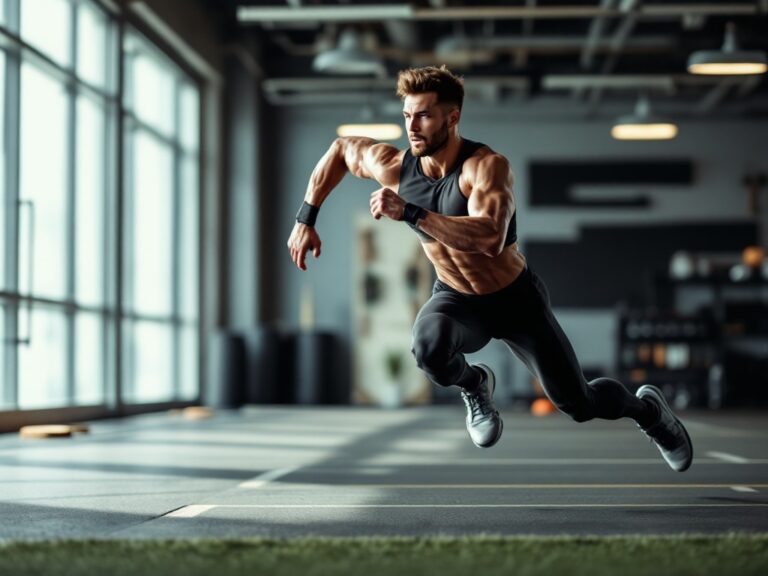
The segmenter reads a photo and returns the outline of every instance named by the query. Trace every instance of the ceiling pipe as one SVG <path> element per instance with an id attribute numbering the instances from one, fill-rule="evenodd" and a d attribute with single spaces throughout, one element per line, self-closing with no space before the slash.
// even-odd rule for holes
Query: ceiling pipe
<path id="1" fill-rule="evenodd" d="M 514 67 L 517 69 L 525 68 L 528 64 L 529 51 L 525 49 L 520 49 L 515 52 L 514 59 Z M 522 31 L 521 29 L 522 36 L 526 38 L 532 36 L 534 31 L 534 19 L 524 19 L 522 22 Z M 537 6 L 537 0 L 526 0 L 526 7 L 533 8 Z"/>
<path id="2" fill-rule="evenodd" d="M 604 89 L 625 90 L 635 90 L 643 88 L 656 91 L 669 92 L 674 91 L 677 78 L 672 75 L 615 75 L 607 76 L 596 74 L 586 74 L 584 75 L 545 75 L 542 80 L 542 88 L 548 90 L 576 90 L 597 87 Z"/>
<path id="3" fill-rule="evenodd" d="M 588 19 L 600 17 L 621 17 L 625 13 L 618 9 L 593 6 L 486 6 L 464 7 L 424 8 L 405 4 L 381 5 L 367 5 L 278 7 L 238 6 L 237 17 L 242 24 L 308 22 L 380 22 L 393 19 L 422 21 L 439 20 L 482 20 L 491 19 L 506 20 L 529 19 Z M 697 5 L 681 4 L 662 5 L 658 4 L 644 6 L 638 11 L 641 17 L 677 18 L 688 14 L 709 15 L 749 15 L 759 13 L 759 6 L 754 3 L 736 3 L 724 5 L 701 4 Z"/>
<path id="4" fill-rule="evenodd" d="M 580 65 L 582 69 L 586 70 L 592 67 L 598 43 L 600 41 L 607 22 L 607 18 L 602 16 L 594 19 L 591 23 L 586 42 L 583 48 L 580 58 Z M 602 0 L 601 7 L 608 9 L 613 8 L 616 0 Z"/>
<path id="5" fill-rule="evenodd" d="M 696 114 L 705 115 L 713 111 L 724 99 L 732 87 L 736 86 L 741 81 L 731 78 L 726 79 L 721 79 L 719 83 L 712 88 L 699 102 L 695 108 Z"/>
<path id="6" fill-rule="evenodd" d="M 394 94 L 395 78 L 302 77 L 300 78 L 270 78 L 262 80 L 262 86 L 265 92 L 272 95 L 296 97 L 297 101 L 307 94 L 336 96 L 359 102 L 361 97 L 366 98 L 378 93 L 390 96 Z M 544 76 L 541 84 L 543 89 L 548 91 L 567 90 L 597 86 L 607 89 L 629 91 L 641 89 L 666 93 L 673 92 L 678 83 L 691 83 L 688 75 L 623 75 L 615 76 L 591 75 L 553 75 Z M 500 90 L 517 93 L 526 92 L 530 87 L 530 80 L 525 76 L 495 77 L 484 76 L 471 78 L 466 85 L 467 94 L 481 97 L 498 96 Z M 708 84 L 704 84 L 701 80 L 697 80 L 696 85 L 713 85 L 716 79 L 709 79 Z"/>
<path id="7" fill-rule="evenodd" d="M 584 43 L 583 39 L 579 37 L 559 36 L 540 36 L 527 38 L 518 36 L 499 36 L 495 37 L 481 36 L 449 36 L 438 40 L 435 44 L 435 54 L 439 56 L 448 55 L 454 52 L 478 50 L 508 50 L 512 51 L 522 49 L 545 53 L 567 53 L 578 52 L 582 50 Z M 668 36 L 648 36 L 635 38 L 627 41 L 624 47 L 646 51 L 657 51 L 669 49 L 674 46 L 675 38 Z M 615 51 L 615 42 L 611 39 L 602 39 L 595 42 L 593 48 L 595 52 Z"/>
<path id="8" fill-rule="evenodd" d="M 611 46 L 610 53 L 604 62 L 601 70 L 602 74 L 606 75 L 610 74 L 615 67 L 628 41 L 629 37 L 637 22 L 639 12 L 642 8 L 639 4 L 639 0 L 622 0 L 619 10 L 625 15 L 611 39 Z M 602 96 L 602 88 L 593 88 L 591 92 L 589 100 L 590 104 L 593 108 L 597 107 Z"/>

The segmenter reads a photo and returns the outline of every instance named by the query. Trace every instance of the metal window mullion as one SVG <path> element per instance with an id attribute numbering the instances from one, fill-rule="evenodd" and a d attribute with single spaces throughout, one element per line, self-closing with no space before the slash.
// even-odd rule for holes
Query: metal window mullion
<path id="1" fill-rule="evenodd" d="M 76 299 L 76 212 L 77 204 L 76 183 L 78 178 L 76 153 L 78 141 L 77 126 L 77 85 L 73 82 L 68 82 L 66 86 L 67 102 L 66 145 L 67 165 L 67 181 L 65 185 L 66 213 L 67 222 L 65 226 L 66 240 L 65 245 L 66 295 L 73 303 Z M 65 382 L 67 403 L 71 405 L 75 405 L 75 380 L 76 376 L 75 357 L 76 320 L 77 314 L 76 309 L 68 309 L 65 315 L 66 329 L 65 352 Z M 70 5 L 70 58 L 72 69 L 76 70 L 78 62 L 78 33 L 77 2 Z"/>
<path id="2" fill-rule="evenodd" d="M 123 362 L 122 383 L 123 403 L 131 404 L 124 399 L 135 395 L 135 373 L 133 369 L 135 365 L 135 347 L 134 343 L 135 329 L 135 321 L 132 317 L 135 301 L 134 287 L 133 282 L 135 277 L 134 240 L 136 232 L 135 195 L 135 129 L 126 120 L 123 115 L 123 158 L 124 164 L 122 205 L 120 214 L 123 225 L 122 244 L 122 255 L 121 294 L 119 310 L 119 334 L 124 341 L 120 350 Z"/>
<path id="3" fill-rule="evenodd" d="M 132 278 L 131 262 L 132 246 L 131 237 L 133 224 L 131 208 L 127 198 L 132 192 L 133 140 L 128 141 L 126 102 L 132 87 L 125 50 L 126 21 L 120 19 L 118 29 L 118 45 L 119 51 L 118 86 L 117 141 L 116 214 L 117 242 L 115 253 L 117 263 L 116 276 L 116 311 L 115 333 L 116 342 L 115 375 L 116 411 L 122 415 L 125 411 L 125 398 L 129 388 L 133 390 L 133 373 L 131 369 L 133 362 L 133 338 L 126 338 L 124 324 L 128 324 L 125 317 L 127 302 L 132 301 L 131 292 L 125 284 L 125 278 Z M 130 353 L 124 342 L 131 347 Z M 129 328 L 133 329 L 132 321 Z"/>
<path id="4" fill-rule="evenodd" d="M 151 124 L 143 120 L 131 111 L 126 111 L 125 114 L 135 128 L 145 132 L 150 135 L 160 143 L 167 146 L 172 147 L 177 145 L 177 143 L 173 136 L 169 136 Z"/>
<path id="5" fill-rule="evenodd" d="M 20 57 L 18 53 L 6 52 L 4 113 L 5 117 L 3 138 L 6 158 L 5 181 L 5 245 L 6 286 L 18 299 L 18 258 L 19 236 L 18 215 L 19 185 L 20 91 Z M 5 355 L 4 367 L 5 399 L 8 405 L 18 408 L 18 313 L 20 301 L 6 307 L 5 322 L 5 340 L 1 353 Z M 6 0 L 6 13 L 8 24 L 18 30 L 19 22 L 19 5 L 17 0 Z"/>
<path id="6" fill-rule="evenodd" d="M 120 177 L 121 154 L 122 148 L 119 139 L 122 133 L 120 129 L 120 92 L 117 91 L 117 100 L 106 101 L 104 110 L 105 118 L 103 134 L 104 142 L 104 150 L 103 159 L 105 168 L 102 174 L 103 188 L 106 192 L 101 208 L 102 214 L 100 236 L 102 240 L 102 287 L 101 294 L 105 312 L 101 315 L 102 337 L 102 393 L 108 409 L 117 410 L 119 396 L 117 388 L 119 381 L 115 371 L 119 353 L 116 347 L 119 341 L 116 334 L 120 327 L 117 311 L 118 303 L 116 296 L 117 273 L 120 257 L 115 251 L 118 245 L 116 220 L 118 181 Z M 104 72 L 107 84 L 107 90 L 117 90 L 121 65 L 121 51 L 118 44 L 121 25 L 108 18 L 106 29 L 106 40 L 107 56 L 104 60 Z"/>
<path id="7" fill-rule="evenodd" d="M 203 333 L 204 319 L 204 299 L 206 295 L 205 282 L 205 240 L 203 218 L 207 187 L 206 180 L 207 171 L 206 171 L 203 151 L 206 134 L 206 113 L 209 95 L 208 89 L 204 89 L 198 84 L 199 95 L 198 100 L 198 123 L 197 146 L 195 151 L 196 171 L 196 180 L 197 184 L 195 193 L 196 211 L 196 222 L 195 239 L 197 248 L 196 253 L 197 268 L 196 273 L 196 315 L 195 320 L 196 338 L 197 386 L 196 385 L 198 402 L 203 400 L 203 386 L 207 364 Z"/>
<path id="8" fill-rule="evenodd" d="M 5 38 L 4 42 L 8 48 L 21 53 L 29 64 L 41 70 L 49 76 L 63 82 L 77 82 L 83 90 L 99 98 L 110 98 L 114 96 L 105 89 L 86 80 L 77 78 L 73 67 L 68 67 L 59 63 L 44 52 L 27 42 L 17 34 L 7 28 L 0 26 L 0 37 Z"/>
<path id="9" fill-rule="evenodd" d="M 79 311 L 94 313 L 106 313 L 110 310 L 103 306 L 83 304 L 79 304 L 70 299 L 54 299 L 38 296 L 21 295 L 17 292 L 4 291 L 0 291 L 0 298 L 14 302 L 30 302 L 33 304 L 40 304 L 47 307 L 56 307 L 65 308 L 74 312 Z"/>
<path id="10" fill-rule="evenodd" d="M 172 294 L 172 307 L 173 363 L 173 399 L 179 399 L 181 391 L 181 329 L 179 319 L 180 315 L 181 259 L 181 225 L 182 201 L 181 188 L 182 152 L 180 143 L 181 117 L 181 81 L 176 75 L 174 85 L 174 129 L 175 141 L 173 149 L 173 165 L 172 231 L 172 249 L 171 253 L 173 257 L 171 286 Z"/>
<path id="11" fill-rule="evenodd" d="M 5 4 L 6 24 L 11 31 L 18 32 L 20 31 L 20 0 L 0 0 L 4 2 Z"/>

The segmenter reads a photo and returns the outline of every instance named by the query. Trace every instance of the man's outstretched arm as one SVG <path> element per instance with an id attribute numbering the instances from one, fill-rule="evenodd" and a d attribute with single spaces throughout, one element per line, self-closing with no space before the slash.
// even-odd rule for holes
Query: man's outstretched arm
<path id="1" fill-rule="evenodd" d="M 372 178 L 386 181 L 391 178 L 391 164 L 398 151 L 391 145 L 379 143 L 373 139 L 361 137 L 343 137 L 336 139 L 316 165 L 310 177 L 302 207 L 297 216 L 297 221 L 287 243 L 292 259 L 299 269 L 306 270 L 306 253 L 311 249 L 316 259 L 321 254 L 321 241 L 314 227 L 314 221 L 322 203 L 348 172 L 360 178 Z"/>

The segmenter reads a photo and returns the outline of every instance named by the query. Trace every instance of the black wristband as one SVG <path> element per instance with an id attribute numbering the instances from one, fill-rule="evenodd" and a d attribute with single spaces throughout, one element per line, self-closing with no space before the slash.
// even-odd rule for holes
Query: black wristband
<path id="1" fill-rule="evenodd" d="M 319 212 L 319 207 L 314 206 L 304 201 L 296 216 L 296 221 L 297 221 L 306 225 L 312 227 L 314 226 Z"/>
<path id="2" fill-rule="evenodd" d="M 405 221 L 414 226 L 416 226 L 419 219 L 426 217 L 426 210 L 414 204 L 410 203 L 406 203 L 404 207 L 403 214 L 401 220 Z"/>

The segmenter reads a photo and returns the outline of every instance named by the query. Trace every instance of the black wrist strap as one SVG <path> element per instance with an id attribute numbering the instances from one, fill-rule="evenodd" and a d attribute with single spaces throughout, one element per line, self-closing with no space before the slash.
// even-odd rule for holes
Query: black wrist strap
<path id="1" fill-rule="evenodd" d="M 410 203 L 406 203 L 404 207 L 403 213 L 402 220 L 412 225 L 417 225 L 418 220 L 426 216 L 426 210 L 414 204 Z"/>
<path id="2" fill-rule="evenodd" d="M 306 225 L 312 227 L 314 226 L 319 212 L 319 207 L 314 206 L 304 201 L 296 216 L 296 221 L 297 221 Z"/>

